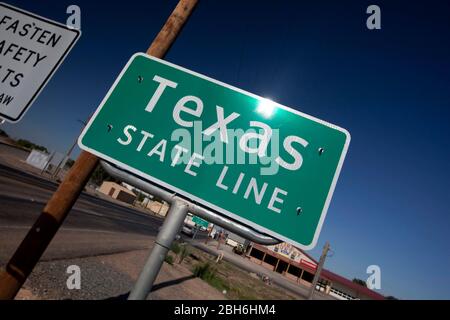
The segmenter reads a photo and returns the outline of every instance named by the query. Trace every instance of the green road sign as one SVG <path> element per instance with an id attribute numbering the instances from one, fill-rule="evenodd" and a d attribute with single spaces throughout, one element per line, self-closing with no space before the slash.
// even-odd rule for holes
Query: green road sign
<path id="1" fill-rule="evenodd" d="M 142 54 L 135 54 L 126 65 L 89 122 L 78 141 L 81 148 L 195 202 L 262 232 L 307 250 L 315 247 L 350 141 L 350 135 L 346 130 L 295 110 L 159 59 Z"/>
<path id="2" fill-rule="evenodd" d="M 206 228 L 208 227 L 209 223 L 201 218 L 196 216 L 193 216 L 192 220 L 194 223 L 203 227 Z"/>

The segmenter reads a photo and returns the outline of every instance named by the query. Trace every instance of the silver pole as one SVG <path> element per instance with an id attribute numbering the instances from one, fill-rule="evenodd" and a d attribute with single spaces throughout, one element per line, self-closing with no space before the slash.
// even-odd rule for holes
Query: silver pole
<path id="1" fill-rule="evenodd" d="M 156 238 L 154 246 L 140 275 L 135 285 L 128 298 L 128 300 L 145 300 L 150 292 L 166 256 L 171 247 L 172 243 L 181 227 L 184 221 L 188 211 L 188 205 L 183 201 L 175 197 L 172 202 L 166 218 Z"/>
<path id="2" fill-rule="evenodd" d="M 198 230 L 198 226 L 196 224 L 195 227 L 194 233 L 192 237 L 192 240 L 194 240 L 197 234 Z"/>

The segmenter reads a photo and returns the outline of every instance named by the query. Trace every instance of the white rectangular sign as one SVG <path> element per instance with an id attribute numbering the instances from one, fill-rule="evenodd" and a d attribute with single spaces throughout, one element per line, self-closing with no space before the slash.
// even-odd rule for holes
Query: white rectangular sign
<path id="1" fill-rule="evenodd" d="M 0 2 L 0 117 L 10 122 L 16 122 L 20 120 L 26 111 L 62 62 L 79 37 L 81 31 L 68 28 L 67 26 L 19 9 Z"/>

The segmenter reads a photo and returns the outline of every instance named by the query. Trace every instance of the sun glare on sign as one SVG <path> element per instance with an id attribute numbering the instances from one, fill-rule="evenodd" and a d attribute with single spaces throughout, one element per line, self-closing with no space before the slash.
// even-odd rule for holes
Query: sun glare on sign
<path id="1" fill-rule="evenodd" d="M 266 118 L 270 118 L 274 112 L 275 108 L 275 104 L 272 100 L 264 98 L 259 103 L 256 111 Z"/>

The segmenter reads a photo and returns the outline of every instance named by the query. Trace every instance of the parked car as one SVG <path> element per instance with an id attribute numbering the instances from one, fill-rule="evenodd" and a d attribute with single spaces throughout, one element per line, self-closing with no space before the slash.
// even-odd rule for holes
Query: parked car
<path id="1" fill-rule="evenodd" d="M 232 251 L 237 254 L 239 255 L 243 255 L 245 253 L 245 249 L 243 245 L 241 244 L 236 245 L 238 246 L 233 247 Z"/>
<path id="2" fill-rule="evenodd" d="M 181 229 L 182 233 L 183 233 L 187 235 L 192 236 L 194 235 L 194 228 L 192 226 L 188 225 L 184 224 L 186 225 L 183 225 L 182 230 Z"/>

